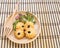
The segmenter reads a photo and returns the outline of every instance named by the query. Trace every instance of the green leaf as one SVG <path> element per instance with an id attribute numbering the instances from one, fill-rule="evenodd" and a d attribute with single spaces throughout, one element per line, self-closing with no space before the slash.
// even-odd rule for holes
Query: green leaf
<path id="1" fill-rule="evenodd" d="M 19 21 L 20 20 L 16 20 L 15 23 L 17 24 Z"/>
<path id="2" fill-rule="evenodd" d="M 27 20 L 33 22 L 35 25 L 35 20 L 34 15 L 33 15 L 28 12 L 26 12 L 27 16 Z"/>
<path id="3" fill-rule="evenodd" d="M 21 22 L 25 23 L 27 21 L 27 17 L 25 16 L 21 16 L 20 21 Z"/>
<path id="4" fill-rule="evenodd" d="M 13 24 L 13 28 L 16 32 L 16 25 L 19 21 L 20 20 L 16 20 Z"/>
<path id="5" fill-rule="evenodd" d="M 16 30 L 16 24 L 14 22 L 13 26 L 13 30 L 17 31 Z"/>
<path id="6" fill-rule="evenodd" d="M 30 21 L 32 21 L 33 23 L 34 17 L 32 15 Z"/>

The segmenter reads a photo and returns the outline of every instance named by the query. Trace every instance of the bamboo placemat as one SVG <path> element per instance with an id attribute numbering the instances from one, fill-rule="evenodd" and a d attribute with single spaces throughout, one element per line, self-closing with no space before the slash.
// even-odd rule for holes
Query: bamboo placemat
<path id="1" fill-rule="evenodd" d="M 0 48 L 60 48 L 60 1 L 59 0 L 0 0 Z M 19 1 L 19 6 L 18 4 L 19 8 L 19 11 L 29 11 L 33 13 L 40 19 L 41 31 L 41 32 L 38 38 L 32 42 L 28 44 L 17 44 L 13 42 L 12 43 L 9 39 L 5 38 L 2 38 L 3 34 L 3 31 L 4 27 L 3 29 L 4 21 L 5 21 L 7 16 L 12 13 L 16 3 L 18 2 L 16 1 Z"/>

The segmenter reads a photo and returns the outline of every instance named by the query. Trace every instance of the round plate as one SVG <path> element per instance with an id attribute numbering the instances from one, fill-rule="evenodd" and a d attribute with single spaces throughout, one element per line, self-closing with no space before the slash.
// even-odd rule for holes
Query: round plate
<path id="1" fill-rule="evenodd" d="M 12 41 L 13 42 L 21 44 L 24 44 L 29 43 L 35 40 L 39 35 L 41 31 L 39 20 L 34 14 L 33 14 L 36 20 L 36 22 L 34 26 L 36 31 L 36 36 L 32 39 L 28 39 L 25 37 L 21 39 L 16 39 L 14 35 L 14 31 L 13 31 L 9 34 L 8 39 Z M 23 11 L 18 12 L 24 14 L 26 12 Z M 10 18 L 9 16 L 8 19 Z M 32 13 L 31 12 L 31 14 L 32 14 Z M 6 19 L 6 21 L 7 21 L 7 20 Z"/>

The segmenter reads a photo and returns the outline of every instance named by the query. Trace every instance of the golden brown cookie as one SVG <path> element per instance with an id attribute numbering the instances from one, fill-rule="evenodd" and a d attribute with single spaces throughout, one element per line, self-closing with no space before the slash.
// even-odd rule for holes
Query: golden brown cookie
<path id="1" fill-rule="evenodd" d="M 27 29 L 26 28 L 25 35 L 26 37 L 30 39 L 34 38 L 36 35 L 35 29 L 31 28 Z"/>
<path id="2" fill-rule="evenodd" d="M 18 29 L 18 30 L 15 31 L 14 34 L 17 39 L 20 39 L 24 37 L 24 32 L 23 31 Z"/>
<path id="3" fill-rule="evenodd" d="M 31 22 L 26 22 L 24 26 L 26 27 L 24 28 L 34 28 L 34 24 Z"/>
<path id="4" fill-rule="evenodd" d="M 20 22 L 19 21 L 16 25 L 16 29 L 18 29 L 23 30 L 24 28 L 24 23 Z"/>

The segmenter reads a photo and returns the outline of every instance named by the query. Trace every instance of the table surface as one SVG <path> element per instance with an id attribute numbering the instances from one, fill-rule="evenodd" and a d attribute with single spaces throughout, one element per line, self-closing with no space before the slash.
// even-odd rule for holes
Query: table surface
<path id="1" fill-rule="evenodd" d="M 0 48 L 60 48 L 60 0 L 0 0 Z M 13 42 L 12 43 L 9 39 L 5 38 L 2 38 L 3 34 L 3 31 L 4 27 L 3 29 L 4 24 L 4 20 L 5 21 L 7 16 L 12 13 L 14 8 L 15 8 L 15 6 L 18 1 L 19 1 L 19 6 L 18 4 L 19 8 L 18 7 L 19 11 L 27 11 L 31 12 L 37 16 L 40 20 L 38 21 L 40 21 L 41 31 L 41 32 L 38 38 L 32 42 L 27 44 L 17 44 Z"/>

